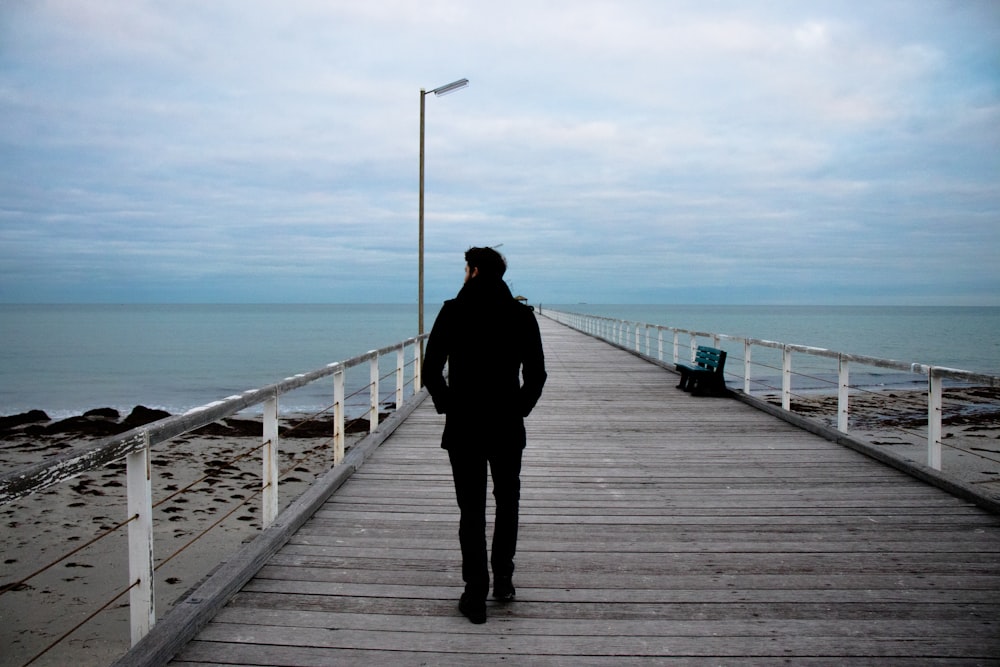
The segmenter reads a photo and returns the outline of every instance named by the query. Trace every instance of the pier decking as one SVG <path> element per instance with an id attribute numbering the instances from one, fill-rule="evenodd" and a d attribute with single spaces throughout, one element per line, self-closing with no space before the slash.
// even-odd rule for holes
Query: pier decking
<path id="1" fill-rule="evenodd" d="M 525 456 L 515 602 L 503 606 L 490 602 L 487 625 L 473 626 L 456 609 L 461 588 L 456 508 L 446 453 L 438 447 L 443 421 L 427 400 L 171 663 L 178 667 L 208 664 L 275 665 L 425 665 L 852 664 L 997 664 L 1000 658 L 1000 519 L 898 471 L 733 400 L 693 397 L 676 389 L 677 376 L 611 346 L 540 317 L 550 380 L 529 422 L 529 444 Z"/>

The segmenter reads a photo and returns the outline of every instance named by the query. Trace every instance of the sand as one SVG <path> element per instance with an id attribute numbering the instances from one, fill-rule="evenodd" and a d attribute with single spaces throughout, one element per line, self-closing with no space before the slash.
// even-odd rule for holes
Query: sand
<path id="1" fill-rule="evenodd" d="M 1000 497 L 1000 389 L 976 387 L 945 389 L 943 393 L 942 424 L 942 471 L 948 476 L 971 485 L 986 494 Z M 927 391 L 857 392 L 849 400 L 849 433 L 855 437 L 873 444 L 887 453 L 899 458 L 927 465 Z M 795 396 L 792 402 L 792 410 L 836 428 L 837 397 L 827 395 Z M 780 405 L 780 397 L 771 397 L 770 402 Z"/>
<path id="2" fill-rule="evenodd" d="M 0 506 L 3 552 L 0 579 L 0 665 L 23 665 L 128 586 L 127 528 L 112 529 L 126 518 L 124 462 L 82 475 L 11 504 Z M 155 543 L 155 563 L 161 563 L 226 514 L 233 512 L 202 538 L 158 568 L 156 575 L 157 617 L 161 616 L 242 543 L 254 537 L 260 529 L 260 498 L 257 494 L 261 480 L 260 437 L 200 435 L 181 438 L 153 448 L 152 464 Z M 129 648 L 128 593 L 32 664 L 84 667 L 109 665 Z M 326 437 L 280 438 L 282 476 L 278 498 L 282 509 L 333 463 L 332 440 Z M 0 444 L 0 469 L 7 471 L 62 451 L 69 444 L 82 441 L 64 436 L 9 438 Z M 20 586 L 15 583 L 109 529 L 112 534 L 74 554 Z M 203 477 L 191 490 L 163 500 Z M 349 435 L 348 444 L 361 436 Z M 248 451 L 244 460 L 232 461 Z"/>
<path id="3" fill-rule="evenodd" d="M 159 618 L 217 565 L 259 529 L 259 496 L 241 505 L 259 489 L 261 463 L 256 452 L 235 463 L 227 463 L 259 446 L 260 437 L 201 434 L 158 446 L 153 451 L 154 504 L 201 477 L 208 477 L 188 492 L 171 498 L 155 508 L 155 555 L 157 564 L 235 507 L 235 511 L 205 537 L 161 567 L 157 573 L 157 614 Z M 126 530 L 121 530 L 71 556 L 35 578 L 0 595 L 0 665 L 22 665 L 127 586 Z M 126 514 L 123 462 L 88 474 L 0 508 L 3 554 L 0 570 L 0 590 L 4 590 L 39 568 L 123 521 Z M 945 392 L 944 471 L 993 495 L 1000 495 L 1000 390 L 962 389 Z M 852 398 L 851 433 L 899 457 L 926 463 L 926 393 L 861 393 Z M 129 647 L 127 594 L 32 664 L 41 665 L 107 666 Z M 280 485 L 281 506 L 286 505 L 332 464 L 332 444 L 327 437 L 288 438 L 281 436 L 281 471 L 290 470 Z M 0 443 L 0 470 L 10 470 L 60 452 L 75 441 L 65 435 L 10 437 Z M 793 409 L 828 424 L 836 424 L 836 396 L 795 397 Z M 328 426 L 321 424 L 304 435 L 326 433 Z M 260 425 L 243 423 L 251 432 Z"/>

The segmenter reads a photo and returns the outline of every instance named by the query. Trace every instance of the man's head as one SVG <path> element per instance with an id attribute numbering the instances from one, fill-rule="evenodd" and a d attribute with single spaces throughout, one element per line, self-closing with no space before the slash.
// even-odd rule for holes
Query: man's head
<path id="1" fill-rule="evenodd" d="M 501 280 L 506 270 L 506 262 L 502 255 L 492 248 L 484 247 L 473 247 L 465 252 L 465 259 L 467 263 L 467 271 L 466 280 L 473 277 L 480 277 Z"/>

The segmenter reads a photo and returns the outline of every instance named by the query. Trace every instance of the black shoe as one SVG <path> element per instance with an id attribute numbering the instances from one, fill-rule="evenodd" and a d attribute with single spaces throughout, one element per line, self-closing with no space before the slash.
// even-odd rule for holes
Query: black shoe
<path id="1" fill-rule="evenodd" d="M 472 624 L 483 624 L 487 621 L 485 600 L 479 600 L 473 598 L 464 592 L 459 601 L 459 610 Z"/>
<path id="2" fill-rule="evenodd" d="M 512 583 L 511 577 L 499 577 L 495 579 L 493 593 L 494 600 L 495 599 L 502 602 L 508 602 L 514 599 L 515 595 L 515 589 Z"/>

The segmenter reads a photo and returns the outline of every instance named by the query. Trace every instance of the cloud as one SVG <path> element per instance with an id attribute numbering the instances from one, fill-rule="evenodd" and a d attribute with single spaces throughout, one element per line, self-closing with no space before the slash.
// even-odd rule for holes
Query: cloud
<path id="1" fill-rule="evenodd" d="M 0 21 L 0 300 L 234 300 L 411 301 L 416 265 L 418 92 L 466 76 L 472 86 L 450 97 L 427 97 L 426 207 L 429 299 L 448 298 L 460 280 L 462 253 L 468 245 L 503 243 L 515 284 L 550 301 L 652 301 L 704 290 L 705 298 L 826 302 L 878 299 L 871 286 L 886 286 L 885 301 L 964 298 L 995 303 L 1000 282 L 994 250 L 1000 246 L 1000 78 L 995 57 L 1000 18 L 988 3 L 908 5 L 886 0 L 851 6 L 837 2 L 800 3 L 543 1 L 498 3 L 436 2 L 123 2 L 77 2 L 8 3 Z"/>

